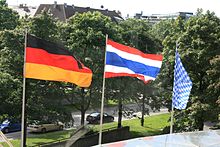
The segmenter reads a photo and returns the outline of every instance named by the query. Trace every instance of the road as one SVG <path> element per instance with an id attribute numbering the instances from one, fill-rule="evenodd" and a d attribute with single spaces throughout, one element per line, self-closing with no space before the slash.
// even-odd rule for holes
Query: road
<path id="1" fill-rule="evenodd" d="M 118 119 L 118 108 L 116 107 L 104 107 L 104 112 L 105 112 L 113 116 L 114 116 L 114 120 L 117 121 Z M 72 116 L 74 120 L 74 125 L 75 127 L 80 126 L 81 119 L 81 115 L 80 111 L 76 111 L 78 112 L 74 112 L 73 111 Z M 139 117 L 141 114 L 140 110 L 139 112 L 140 106 L 137 104 L 130 104 L 126 105 L 126 107 L 127 108 L 131 109 L 135 111 L 134 113 L 138 115 Z M 155 115 L 159 114 L 168 113 L 168 109 L 164 108 L 163 108 L 161 109 L 160 110 L 160 111 L 153 112 L 151 109 L 149 113 L 151 115 Z M 86 111 L 85 117 L 86 116 L 93 112 L 100 112 L 100 108 L 95 108 L 97 109 L 94 109 Z M 123 117 L 122 116 L 122 120 L 126 120 L 129 118 Z"/>
<path id="2" fill-rule="evenodd" d="M 4 135 L 10 140 L 16 139 L 20 138 L 21 132 L 20 131 L 18 132 L 14 132 L 6 134 Z M 2 142 L 3 141 L 1 137 L 0 138 L 0 142 Z"/>
<path id="3" fill-rule="evenodd" d="M 13 132 L 5 134 L 5 135 L 9 140 L 20 139 L 21 137 L 21 131 L 17 131 L 19 132 Z M 29 137 L 35 135 L 30 133 L 29 134 L 29 130 L 27 130 L 27 136 Z M 3 141 L 0 135 L 0 142 L 2 142 Z"/>
<path id="4" fill-rule="evenodd" d="M 104 107 L 104 112 L 108 113 L 109 114 L 114 116 L 114 120 L 117 121 L 118 119 L 118 108 L 116 107 Z M 76 127 L 80 126 L 81 119 L 81 115 L 80 111 L 76 111 L 78 112 L 74 112 L 73 111 L 72 116 L 74 120 L 74 127 Z M 131 109 L 135 111 L 134 113 L 139 116 L 141 116 L 141 112 L 137 110 L 141 107 L 136 104 L 128 104 L 130 105 L 126 105 L 126 109 L 127 108 Z M 21 132 L 15 132 L 11 133 L 5 134 L 7 138 L 11 140 L 16 139 L 20 139 Z M 169 111 L 165 108 L 164 108 L 159 111 L 153 112 L 151 109 L 150 112 L 149 111 L 151 117 L 151 115 L 156 115 L 166 113 Z M 86 116 L 93 112 L 100 112 L 100 109 L 94 109 L 86 111 Z M 32 136 L 35 135 L 31 133 L 30 134 L 28 130 L 27 136 Z M 126 120 L 129 118 L 123 117 L 122 116 L 122 120 Z M 0 143 L 2 140 L 0 136 L 0 138 Z M 131 117 L 134 118 L 136 117 Z"/>

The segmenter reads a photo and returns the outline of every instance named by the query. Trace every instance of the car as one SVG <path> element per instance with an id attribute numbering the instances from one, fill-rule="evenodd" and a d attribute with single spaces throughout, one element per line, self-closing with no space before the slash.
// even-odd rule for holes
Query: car
<path id="1" fill-rule="evenodd" d="M 46 122 L 34 121 L 33 123 L 28 125 L 28 130 L 33 133 L 43 133 L 51 131 L 54 131 L 63 130 L 64 126 L 65 125 L 60 122 L 56 122 L 54 123 Z"/>
<path id="2" fill-rule="evenodd" d="M 86 121 L 90 122 L 88 123 L 91 124 L 96 124 L 100 122 L 100 113 L 98 112 L 94 112 L 90 114 L 86 117 Z M 103 123 L 109 122 L 113 122 L 114 121 L 114 117 L 106 113 L 104 113 L 103 116 Z"/>
<path id="3" fill-rule="evenodd" d="M 1 123 L 3 124 L 0 124 L 0 131 L 2 131 L 4 133 L 14 132 L 17 131 L 21 131 L 21 123 L 19 121 L 11 119 L 6 119 L 6 120 Z"/>

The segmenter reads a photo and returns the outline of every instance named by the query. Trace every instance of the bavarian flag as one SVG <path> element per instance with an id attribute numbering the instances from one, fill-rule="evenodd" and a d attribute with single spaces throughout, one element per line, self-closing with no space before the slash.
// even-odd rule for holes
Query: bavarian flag
<path id="1" fill-rule="evenodd" d="M 91 83 L 92 79 L 92 71 L 88 68 L 86 67 L 79 61 L 67 50 L 62 45 L 47 41 L 28 34 L 27 37 L 26 55 L 25 70 L 25 77 L 28 78 L 55 81 L 61 81 L 73 83 L 81 87 L 89 87 Z"/>

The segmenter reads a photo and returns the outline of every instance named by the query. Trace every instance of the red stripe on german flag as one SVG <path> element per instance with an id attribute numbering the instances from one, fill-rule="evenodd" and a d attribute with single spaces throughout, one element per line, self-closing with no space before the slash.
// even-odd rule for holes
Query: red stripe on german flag
<path id="1" fill-rule="evenodd" d="M 82 63 L 75 59 L 63 46 L 47 41 L 41 39 L 30 35 L 28 35 L 27 45 L 26 50 L 26 68 L 25 77 L 27 78 L 31 78 L 44 80 L 59 81 L 63 81 L 73 83 L 81 87 L 89 87 L 91 83 L 92 79 L 92 72 L 89 68 L 85 67 Z"/>

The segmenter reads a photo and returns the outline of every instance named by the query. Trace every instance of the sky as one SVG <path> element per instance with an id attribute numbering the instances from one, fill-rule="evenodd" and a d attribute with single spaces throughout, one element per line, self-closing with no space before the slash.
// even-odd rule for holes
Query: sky
<path id="1" fill-rule="evenodd" d="M 213 12 L 219 17 L 220 17 L 220 0 L 56 0 L 58 4 L 61 4 L 66 3 L 69 5 L 73 5 L 77 6 L 86 7 L 96 8 L 100 9 L 102 4 L 104 7 L 104 9 L 113 10 L 119 10 L 122 14 L 123 17 L 126 17 L 128 13 L 129 15 L 130 16 L 134 16 L 136 12 L 137 13 L 141 13 L 141 11 L 142 11 L 144 15 L 159 14 L 166 14 L 180 12 L 192 12 L 194 13 L 194 15 L 197 10 L 197 8 L 201 8 L 206 11 L 209 10 Z M 29 6 L 37 6 L 41 4 L 50 4 L 54 3 L 54 0 L 7 0 L 8 5 L 13 5 L 26 4 Z"/>

